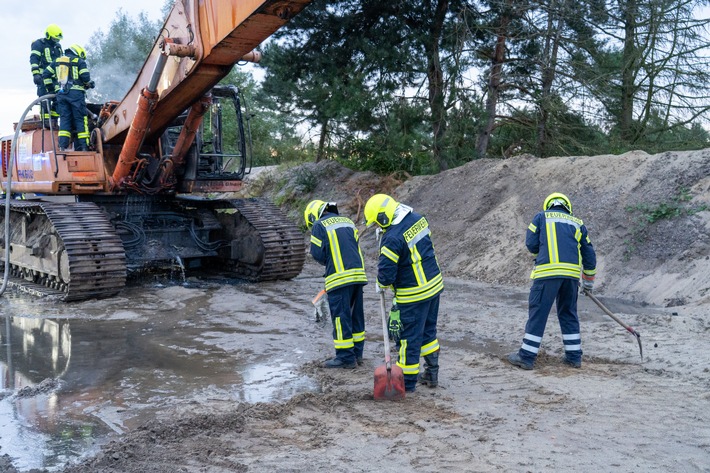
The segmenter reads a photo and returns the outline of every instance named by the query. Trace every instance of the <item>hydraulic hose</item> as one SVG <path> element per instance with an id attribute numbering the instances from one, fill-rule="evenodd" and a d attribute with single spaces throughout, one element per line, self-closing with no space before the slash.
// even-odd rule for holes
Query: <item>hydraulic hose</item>
<path id="1" fill-rule="evenodd" d="M 5 186 L 5 194 L 6 198 L 5 211 L 4 232 L 5 238 L 4 267 L 3 282 L 0 288 L 0 297 L 4 294 L 9 282 L 10 266 L 9 260 L 10 258 L 10 206 L 11 194 L 12 174 L 17 140 L 26 116 L 32 107 L 44 100 L 50 100 L 54 98 L 56 94 L 48 94 L 37 98 L 26 108 L 17 125 L 11 145 L 11 150 L 7 168 L 7 180 Z"/>

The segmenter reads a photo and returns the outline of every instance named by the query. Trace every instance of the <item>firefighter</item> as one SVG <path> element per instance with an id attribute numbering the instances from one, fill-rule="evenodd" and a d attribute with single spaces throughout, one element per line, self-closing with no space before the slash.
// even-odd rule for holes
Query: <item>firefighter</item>
<path id="1" fill-rule="evenodd" d="M 64 37 L 61 28 L 55 24 L 51 24 L 46 27 L 45 36 L 34 41 L 31 45 L 30 63 L 34 82 L 37 88 L 37 93 L 38 97 L 55 92 L 51 86 L 52 81 L 44 78 L 43 73 L 46 68 L 62 55 L 62 49 L 59 42 Z M 45 124 L 51 119 L 59 116 L 56 110 L 56 100 L 52 100 L 49 104 L 42 102 L 40 106 L 42 119 Z"/>
<path id="2" fill-rule="evenodd" d="M 581 368 L 582 356 L 580 326 L 577 311 L 577 304 L 580 274 L 582 278 L 582 286 L 584 290 L 592 292 L 596 270 L 596 254 L 583 221 L 572 214 L 572 205 L 570 199 L 562 193 L 552 193 L 544 200 L 543 210 L 535 215 L 526 232 L 526 246 L 535 257 L 535 266 L 531 275 L 533 282 L 529 295 L 528 319 L 521 347 L 518 351 L 508 355 L 508 362 L 527 371 L 532 369 L 539 350 L 551 307 L 555 302 L 565 351 L 563 362 L 575 368 Z"/>
<path id="3" fill-rule="evenodd" d="M 406 392 L 415 392 L 417 381 L 430 387 L 438 386 L 439 358 L 440 347 L 437 337 L 437 325 L 440 295 L 444 288 L 443 279 L 435 253 L 427 220 L 408 206 L 397 202 L 390 196 L 383 194 L 376 194 L 367 201 L 364 211 L 367 225 L 377 224 L 383 231 L 380 246 L 376 290 L 380 291 L 389 287 L 393 289 L 399 314 L 394 311 L 390 313 L 389 332 L 399 332 L 399 349 L 397 365 L 403 369 Z M 425 360 L 425 372 L 420 375 L 420 356 Z"/>
<path id="4" fill-rule="evenodd" d="M 304 217 L 307 228 L 311 230 L 310 253 L 319 263 L 325 266 L 325 284 L 333 328 L 333 338 L 336 356 L 324 363 L 324 368 L 335 368 L 352 369 L 362 363 L 365 335 L 365 326 L 363 302 L 363 287 L 367 282 L 363 256 L 359 244 L 358 231 L 351 219 L 339 215 L 336 203 L 313 200 L 306 206 Z"/>
<path id="5" fill-rule="evenodd" d="M 74 151 L 87 151 L 89 142 L 89 132 L 87 111 L 85 97 L 85 90 L 94 87 L 94 83 L 91 79 L 86 63 L 86 52 L 79 44 L 74 44 L 65 50 L 65 55 L 61 56 L 45 69 L 44 73 L 45 81 L 48 80 L 57 95 L 57 107 L 60 115 L 59 142 L 60 150 L 66 150 L 71 142 L 72 130 L 75 134 L 74 145 Z"/>

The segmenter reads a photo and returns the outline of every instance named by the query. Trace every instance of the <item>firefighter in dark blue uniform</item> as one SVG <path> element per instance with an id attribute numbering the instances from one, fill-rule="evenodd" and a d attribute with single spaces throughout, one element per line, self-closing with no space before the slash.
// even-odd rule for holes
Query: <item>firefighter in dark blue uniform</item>
<path id="1" fill-rule="evenodd" d="M 55 24 L 50 24 L 46 29 L 45 36 L 34 41 L 31 45 L 30 63 L 34 82 L 37 88 L 37 96 L 40 97 L 44 95 L 54 93 L 51 79 L 47 80 L 43 75 L 45 69 L 53 63 L 56 59 L 62 55 L 62 49 L 59 42 L 63 37 L 62 30 Z M 45 103 L 40 103 L 42 118 L 43 121 L 58 117 L 56 110 L 56 100 L 52 100 L 49 104 L 49 109 Z"/>
<path id="2" fill-rule="evenodd" d="M 406 392 L 414 392 L 418 381 L 431 387 L 438 386 L 439 356 L 440 348 L 437 336 L 437 325 L 440 294 L 444 290 L 443 278 L 435 254 L 428 222 L 424 217 L 414 212 L 412 208 L 397 202 L 390 196 L 383 194 L 376 194 L 367 201 L 364 211 L 367 225 L 375 223 L 384 230 L 380 245 L 377 282 L 378 291 L 389 287 L 393 289 L 399 311 L 401 330 L 399 334 L 399 353 L 397 364 L 403 370 Z M 424 373 L 420 375 L 420 357 L 424 358 L 426 367 Z"/>
<path id="3" fill-rule="evenodd" d="M 553 193 L 546 198 L 543 205 L 543 211 L 536 214 L 526 233 L 526 246 L 535 257 L 535 267 L 531 275 L 533 282 L 529 296 L 529 313 L 521 348 L 517 351 L 508 355 L 508 361 L 515 366 L 528 370 L 532 369 L 541 344 L 549 313 L 554 302 L 556 304 L 565 352 L 563 362 L 575 368 L 581 368 L 582 356 L 580 326 L 577 311 L 577 307 L 580 273 L 582 277 L 582 285 L 585 290 L 592 292 L 596 270 L 596 254 L 583 221 L 572 215 L 572 205 L 568 197 L 560 193 Z"/>
<path id="4" fill-rule="evenodd" d="M 86 55 L 85 49 L 78 44 L 74 44 L 65 50 L 65 55 L 58 58 L 44 70 L 45 81 L 49 80 L 57 95 L 57 106 L 60 116 L 59 139 L 59 146 L 61 150 L 66 150 L 71 142 L 72 130 L 75 134 L 74 145 L 74 151 L 87 151 L 89 147 L 89 132 L 87 111 L 85 97 L 85 91 L 94 85 L 85 61 Z M 62 77 L 62 67 L 68 67 L 68 73 L 66 78 Z"/>
<path id="5" fill-rule="evenodd" d="M 358 231 L 351 219 L 339 216 L 336 203 L 314 200 L 308 204 L 304 212 L 304 217 L 307 228 L 311 229 L 310 251 L 315 260 L 325 266 L 325 283 L 333 327 L 333 338 L 336 356 L 323 365 L 327 368 L 340 368 L 351 369 L 362 363 L 365 337 L 365 325 L 363 301 L 363 287 L 367 282 L 363 256 L 359 244 Z"/>

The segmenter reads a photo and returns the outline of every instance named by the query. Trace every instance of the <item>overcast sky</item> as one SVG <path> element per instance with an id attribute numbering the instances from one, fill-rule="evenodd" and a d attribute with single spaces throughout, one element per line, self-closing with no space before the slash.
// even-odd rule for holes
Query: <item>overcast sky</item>
<path id="1" fill-rule="evenodd" d="M 20 119 L 20 115 L 36 96 L 36 88 L 33 83 L 29 60 L 31 43 L 44 35 L 46 27 L 53 22 L 59 25 L 63 32 L 62 48 L 66 48 L 75 43 L 85 46 L 93 33 L 99 30 L 106 32 L 119 8 L 135 19 L 141 11 L 146 13 L 151 20 L 162 20 L 161 8 L 164 0 L 132 0 L 75 2 L 44 0 L 5 0 L 2 4 L 2 28 L 0 28 L 0 42 L 3 46 L 3 65 L 0 80 L 0 137 L 13 133 L 12 124 Z"/>

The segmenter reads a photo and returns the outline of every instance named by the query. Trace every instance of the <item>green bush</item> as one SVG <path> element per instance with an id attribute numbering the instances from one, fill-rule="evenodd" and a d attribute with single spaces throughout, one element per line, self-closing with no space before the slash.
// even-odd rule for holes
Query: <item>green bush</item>
<path id="1" fill-rule="evenodd" d="M 708 205 L 688 206 L 687 204 L 692 198 L 689 189 L 681 186 L 668 202 L 662 202 L 656 205 L 640 204 L 625 207 L 627 212 L 637 214 L 634 220 L 635 223 L 631 230 L 631 236 L 623 242 L 626 244 L 625 256 L 625 260 L 629 259 L 631 254 L 636 250 L 639 243 L 643 242 L 646 231 L 649 226 L 661 220 L 667 219 L 668 220 L 681 217 L 690 216 L 708 209 Z"/>

